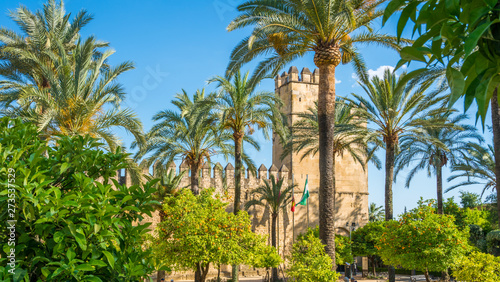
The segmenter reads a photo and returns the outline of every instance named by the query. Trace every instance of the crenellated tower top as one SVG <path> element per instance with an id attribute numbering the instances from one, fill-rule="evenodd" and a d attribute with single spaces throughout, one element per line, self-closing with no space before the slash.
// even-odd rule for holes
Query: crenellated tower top
<path id="1" fill-rule="evenodd" d="M 311 84 L 319 84 L 319 69 L 315 69 L 313 73 L 307 68 L 303 68 L 299 76 L 299 72 L 297 67 L 293 66 L 289 68 L 288 72 L 284 71 L 281 75 L 277 75 L 275 78 L 275 88 L 277 89 L 291 82 L 299 82 Z"/>

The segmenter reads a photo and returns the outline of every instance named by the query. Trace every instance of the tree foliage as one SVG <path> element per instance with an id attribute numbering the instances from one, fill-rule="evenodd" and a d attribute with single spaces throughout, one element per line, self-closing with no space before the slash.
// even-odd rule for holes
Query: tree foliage
<path id="1" fill-rule="evenodd" d="M 15 198 L 5 186 L 0 195 L 0 200 L 4 203 L 15 203 L 15 209 L 10 211 L 5 208 L 0 215 L 3 223 L 15 218 L 15 246 L 3 245 L 1 263 L 5 267 L 12 248 L 15 249 L 16 270 L 14 276 L 15 281 L 141 281 L 153 271 L 148 250 L 142 248 L 144 235 L 148 232 L 149 223 L 141 223 L 145 214 L 150 216 L 153 209 L 152 189 L 153 182 L 148 182 L 141 186 L 126 187 L 113 180 L 113 184 L 109 184 L 118 170 L 127 167 L 126 156 L 119 148 L 114 152 L 105 153 L 98 148 L 103 145 L 88 136 L 61 137 L 54 146 L 48 146 L 46 142 L 41 140 L 34 125 L 4 118 L 0 122 L 0 171 L 1 179 L 11 179 L 10 183 L 15 189 Z M 7 243 L 7 237 L 11 234 L 6 225 L 1 225 L 1 240 Z M 6 266 L 2 271 L 4 281 L 12 281 Z"/>
<path id="2" fill-rule="evenodd" d="M 266 246 L 264 237 L 253 233 L 251 229 L 251 223 L 247 212 L 241 211 L 236 215 L 226 212 L 227 203 L 222 201 L 218 196 L 213 196 L 213 189 L 204 189 L 198 196 L 194 196 L 191 191 L 184 189 L 175 197 L 166 198 L 163 208 L 166 220 L 158 225 L 157 235 L 153 243 L 155 247 L 155 255 L 165 265 L 175 270 L 190 269 L 200 274 L 200 282 L 205 280 L 210 264 L 247 264 L 262 267 L 275 267 L 282 261 L 274 248 Z"/>
<path id="3" fill-rule="evenodd" d="M 375 259 L 379 252 L 376 245 L 381 238 L 383 233 L 385 230 L 384 221 L 373 221 L 375 222 L 370 222 L 364 226 L 357 229 L 351 234 L 352 246 L 352 256 L 367 256 L 371 260 L 373 268 L 373 275 L 376 276 L 375 265 Z"/>
<path id="4" fill-rule="evenodd" d="M 305 234 L 298 237 L 292 248 L 292 252 L 290 258 L 290 266 L 287 271 L 287 274 L 300 282 L 327 282 L 336 281 L 341 276 L 331 268 L 332 262 L 330 257 L 325 253 L 323 245 L 317 235 L 312 232 L 308 232 Z"/>
<path id="5" fill-rule="evenodd" d="M 392 265 L 399 265 L 407 269 L 414 269 L 422 271 L 444 271 L 454 265 L 455 261 L 463 256 L 468 249 L 468 227 L 463 230 L 459 230 L 454 223 L 454 217 L 447 215 L 442 215 L 436 214 L 435 210 L 430 202 L 426 205 L 423 201 L 419 201 L 419 207 L 405 214 L 397 221 L 393 221 L 387 222 L 386 231 L 383 233 L 376 246 L 384 263 Z"/>
<path id="6" fill-rule="evenodd" d="M 453 270 L 453 275 L 457 281 L 466 281 L 489 282 L 493 282 L 498 281 L 498 277 L 500 277 L 500 257 L 495 257 L 492 255 L 479 252 L 474 252 L 466 257 L 461 258 L 458 262 L 456 266 Z"/>
<path id="7" fill-rule="evenodd" d="M 351 249 L 351 241 L 349 237 L 336 234 L 335 237 L 336 251 L 335 256 L 336 260 L 336 264 L 341 265 L 347 262 L 352 263 L 353 261 L 353 255 Z M 303 239 L 310 240 L 306 238 L 311 234 L 319 238 L 319 226 L 314 228 L 309 228 L 307 232 L 303 234 L 301 234 L 296 238 Z"/>
<path id="8" fill-rule="evenodd" d="M 475 99 L 478 106 L 478 113 L 484 121 L 490 100 L 500 81 L 499 68 L 497 63 L 500 58 L 500 46 L 498 40 L 500 36 L 499 4 L 497 0 L 487 1 L 476 1 L 472 0 L 458 1 L 430 0 L 392 0 L 388 5 L 384 15 L 384 22 L 398 10 L 402 9 L 397 26 L 397 34 L 399 38 L 410 21 L 413 25 L 413 33 L 418 33 L 418 37 L 412 45 L 401 49 L 401 59 L 398 65 L 413 61 L 424 62 L 427 66 L 442 64 L 446 69 L 446 75 L 451 91 L 450 105 L 454 103 L 460 96 L 465 95 L 465 109 L 468 109 Z M 419 74 L 426 69 L 421 69 L 414 72 Z"/>

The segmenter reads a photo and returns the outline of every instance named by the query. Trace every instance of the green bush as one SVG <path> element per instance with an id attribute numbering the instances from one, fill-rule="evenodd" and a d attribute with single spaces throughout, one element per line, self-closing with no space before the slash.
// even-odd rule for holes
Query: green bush
<path id="1" fill-rule="evenodd" d="M 487 252 L 495 256 L 500 256 L 500 230 L 495 230 L 490 232 L 486 235 Z"/>
<path id="2" fill-rule="evenodd" d="M 337 265 L 341 265 L 347 262 L 352 263 L 353 259 L 351 241 L 348 237 L 336 234 L 335 237 L 335 256 Z M 309 234 L 313 234 L 317 238 L 319 238 L 319 225 L 314 228 L 309 228 L 306 233 L 298 235 L 298 239 L 302 239 L 306 238 Z"/>
<path id="3" fill-rule="evenodd" d="M 107 184 L 118 170 L 126 167 L 126 155 L 119 150 L 113 153 L 103 152 L 100 148 L 102 144 L 87 136 L 61 137 L 54 143 L 49 145 L 39 138 L 35 126 L 30 124 L 24 124 L 19 120 L 11 120 L 4 118 L 0 120 L 0 178 L 2 182 L 0 201 L 4 203 L 15 204 L 15 208 L 6 204 L 0 215 L 1 221 L 16 220 L 15 228 L 7 229 L 7 224 L 1 224 L 0 237 L 2 242 L 6 242 L 12 233 L 12 244 L 4 244 L 0 261 L 0 280 L 5 281 L 139 281 L 149 275 L 153 270 L 149 260 L 149 251 L 143 249 L 143 239 L 149 225 L 140 223 L 144 214 L 151 215 L 152 183 L 146 183 L 141 187 L 137 186 L 127 187 L 117 184 Z M 15 254 L 15 259 L 10 259 L 11 253 Z M 10 272 L 15 263 L 15 273 Z M 8 181 L 10 186 L 4 185 Z"/>
<path id="4" fill-rule="evenodd" d="M 469 224 L 469 243 L 473 246 L 477 247 L 481 252 L 486 252 L 487 250 L 487 245 L 485 237 L 485 233 L 482 228 L 478 225 L 471 224 L 470 226 Z"/>
<path id="5" fill-rule="evenodd" d="M 489 282 L 496 282 L 500 276 L 500 258 L 492 256 L 492 255 L 479 252 L 473 252 L 473 253 L 461 259 L 456 266 L 453 271 L 453 275 L 457 281 L 466 281 Z"/>
<path id="6" fill-rule="evenodd" d="M 306 234 L 298 237 L 296 241 L 293 245 L 290 260 L 290 266 L 287 272 L 288 275 L 294 278 L 299 282 L 327 282 L 336 281 L 340 276 L 338 273 L 332 270 L 332 259 L 324 252 L 324 246 L 318 238 L 311 231 Z"/>

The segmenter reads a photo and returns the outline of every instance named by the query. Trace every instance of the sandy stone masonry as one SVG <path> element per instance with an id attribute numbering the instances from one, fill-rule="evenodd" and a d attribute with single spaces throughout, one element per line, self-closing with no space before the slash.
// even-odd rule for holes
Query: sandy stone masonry
<path id="1" fill-rule="evenodd" d="M 336 206 L 337 234 L 349 236 L 349 229 L 346 229 L 346 222 L 350 225 L 354 222 L 360 227 L 368 222 L 368 176 L 362 165 L 356 162 L 346 154 L 342 156 L 336 156 L 335 172 L 337 196 Z M 287 115 L 289 124 L 293 124 L 300 118 L 296 115 L 314 107 L 314 102 L 318 100 L 319 82 L 319 70 L 315 69 L 312 73 L 308 68 L 303 68 L 299 74 L 297 67 L 293 66 L 287 71 L 275 77 L 275 93 L 283 100 L 282 112 Z M 300 198 L 307 175 L 311 197 L 309 211 L 310 225 L 315 227 L 318 223 L 318 199 L 319 177 L 319 159 L 318 155 L 307 157 L 300 161 L 302 153 L 289 155 L 282 161 L 280 157 L 284 149 L 279 141 L 278 137 L 273 135 L 273 163 L 279 167 L 284 165 L 290 169 L 288 181 L 298 185 L 298 191 L 295 189 L 295 199 Z M 299 207 L 295 213 L 295 234 L 304 232 L 306 219 L 305 208 Z M 337 93 L 337 95 L 344 96 L 348 93 Z"/>

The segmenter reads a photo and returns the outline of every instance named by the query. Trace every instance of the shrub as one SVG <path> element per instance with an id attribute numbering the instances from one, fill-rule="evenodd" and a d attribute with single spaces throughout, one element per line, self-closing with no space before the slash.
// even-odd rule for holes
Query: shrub
<path id="1" fill-rule="evenodd" d="M 336 264 L 341 265 L 347 262 L 352 263 L 353 261 L 351 241 L 348 237 L 336 234 L 335 237 L 335 252 Z M 298 235 L 298 239 L 302 239 L 306 238 L 309 234 L 313 234 L 317 238 L 319 238 L 319 225 L 314 228 L 309 228 L 306 233 Z"/>
<path id="2" fill-rule="evenodd" d="M 457 265 L 453 271 L 453 276 L 459 281 L 493 282 L 496 282 L 500 276 L 500 258 L 492 256 L 492 255 L 479 252 L 473 252 L 472 254 L 459 260 Z"/>
<path id="3" fill-rule="evenodd" d="M 495 230 L 490 232 L 486 235 L 487 252 L 495 256 L 500 256 L 500 230 Z"/>
<path id="4" fill-rule="evenodd" d="M 150 253 L 142 248 L 143 238 L 149 225 L 139 223 L 143 218 L 143 214 L 151 215 L 152 208 L 151 203 L 152 183 L 147 183 L 142 187 L 137 186 L 127 187 L 116 184 L 107 184 L 119 169 L 126 167 L 126 156 L 119 149 L 113 153 L 105 153 L 100 148 L 101 144 L 88 136 L 62 137 L 53 145 L 49 146 L 39 138 L 35 126 L 31 124 L 24 124 L 19 120 L 10 120 L 4 117 L 0 122 L 0 179 L 9 179 L 9 186 L 3 187 L 0 196 L 0 202 L 15 204 L 15 208 L 7 205 L 0 215 L 2 222 L 15 219 L 15 228 L 7 229 L 7 225 L 1 224 L 0 237 L 3 242 L 7 242 L 7 236 L 12 234 L 12 245 L 5 244 L 2 250 L 0 265 L 7 266 L 0 268 L 0 278 L 8 281 L 139 281 L 153 271 L 148 259 Z M 12 265 L 7 264 L 10 260 L 11 253 L 16 254 Z M 15 272 L 12 279 L 11 266 L 15 265 Z"/>
<path id="5" fill-rule="evenodd" d="M 287 272 L 288 275 L 294 278 L 299 282 L 327 282 L 336 281 L 340 276 L 338 273 L 332 270 L 332 259 L 324 252 L 324 246 L 318 238 L 311 232 L 308 233 L 297 238 L 297 240 L 293 245 L 290 260 L 290 266 Z"/>

